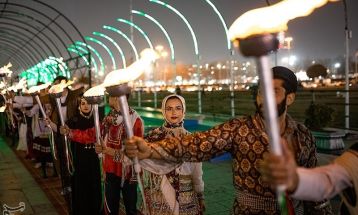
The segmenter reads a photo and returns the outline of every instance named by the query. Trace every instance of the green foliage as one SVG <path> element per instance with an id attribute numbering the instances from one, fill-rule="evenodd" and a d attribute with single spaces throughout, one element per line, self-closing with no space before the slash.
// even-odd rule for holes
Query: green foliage
<path id="1" fill-rule="evenodd" d="M 315 130 L 319 130 L 323 128 L 324 127 L 329 126 L 332 122 L 334 118 L 334 109 L 325 104 L 316 104 L 312 102 L 308 108 L 305 112 L 306 114 L 305 125 L 309 128 Z"/>

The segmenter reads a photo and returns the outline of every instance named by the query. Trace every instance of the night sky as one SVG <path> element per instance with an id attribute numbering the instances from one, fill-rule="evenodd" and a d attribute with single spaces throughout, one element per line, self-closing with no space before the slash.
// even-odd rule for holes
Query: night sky
<path id="1" fill-rule="evenodd" d="M 345 50 L 344 13 L 342 1 L 334 3 L 330 3 L 312 13 L 309 17 L 299 18 L 289 23 L 288 35 L 294 38 L 291 53 L 296 55 L 300 59 L 306 58 L 310 59 L 333 58 L 344 55 Z M 45 0 L 45 2 L 53 6 L 69 18 L 77 26 L 84 36 L 89 36 L 94 31 L 106 32 L 102 29 L 102 25 L 112 25 L 120 29 L 129 35 L 129 27 L 114 20 L 118 18 L 129 19 L 129 0 Z M 229 55 L 226 44 L 225 34 L 221 22 L 205 0 L 163 0 L 184 14 L 192 26 L 197 37 L 199 50 L 202 62 L 227 59 Z M 188 29 L 180 18 L 169 10 L 157 4 L 144 0 L 133 0 L 133 9 L 141 10 L 155 18 L 166 28 L 173 41 L 178 63 L 190 63 L 195 62 L 195 58 L 193 42 Z M 222 14 L 228 27 L 232 24 L 235 19 L 245 12 L 254 8 L 266 6 L 266 1 L 262 0 L 211 0 Z M 163 34 L 156 25 L 142 17 L 134 15 L 134 23 L 141 27 L 148 34 L 154 45 L 161 44 L 169 51 L 168 44 Z M 347 0 L 349 21 L 349 27 L 353 33 L 353 37 L 350 41 L 351 56 L 358 48 L 358 0 Z M 134 40 L 137 48 L 141 50 L 147 47 L 145 40 L 138 32 L 134 30 Z M 115 38 L 128 56 L 131 52 L 130 46 L 120 37 Z M 270 3 L 278 2 L 271 0 Z"/>

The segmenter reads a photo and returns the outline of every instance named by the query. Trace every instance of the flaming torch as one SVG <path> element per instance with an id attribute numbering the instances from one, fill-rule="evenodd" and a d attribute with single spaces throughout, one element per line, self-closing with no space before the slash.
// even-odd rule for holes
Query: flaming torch
<path id="1" fill-rule="evenodd" d="M 127 99 L 126 95 L 130 93 L 132 89 L 128 86 L 128 82 L 134 81 L 137 78 L 157 59 L 159 58 L 158 54 L 154 50 L 150 49 L 146 49 L 141 52 L 141 58 L 129 66 L 125 69 L 116 70 L 109 73 L 106 77 L 103 84 L 110 96 L 119 97 L 119 102 L 122 115 L 127 135 L 127 139 L 133 137 L 133 126 L 130 120 L 129 108 Z M 144 203 L 144 210 L 146 213 L 146 206 L 143 188 L 140 178 L 140 174 L 141 168 L 137 156 L 133 160 L 134 164 L 134 168 L 137 176 L 137 180 L 141 191 Z"/>
<path id="2" fill-rule="evenodd" d="M 36 101 L 39 107 L 44 119 L 48 118 L 43 108 L 43 106 L 39 97 L 39 93 L 40 91 L 45 89 L 49 87 L 50 85 L 48 82 L 47 84 L 43 84 L 38 86 L 34 86 L 30 88 L 27 92 L 28 93 L 35 98 Z M 51 147 L 53 154 L 54 159 L 56 159 L 57 161 L 56 155 L 54 143 L 53 133 L 52 129 L 50 125 L 47 126 L 51 129 L 51 138 L 52 136 L 50 143 L 51 141 Z"/>
<path id="3" fill-rule="evenodd" d="M 97 144 L 101 144 L 100 141 L 100 131 L 99 120 L 98 105 L 102 102 L 104 95 L 105 88 L 101 85 L 99 85 L 94 87 L 93 87 L 88 90 L 84 93 L 84 96 L 88 103 L 92 105 L 93 105 L 94 122 L 96 134 L 96 140 Z M 100 159 L 102 157 L 102 153 L 98 155 Z"/>
<path id="4" fill-rule="evenodd" d="M 61 103 L 60 99 L 62 95 L 62 93 L 65 88 L 73 83 L 72 81 L 68 81 L 66 84 L 66 81 L 62 81 L 61 83 L 54 85 L 49 89 L 49 93 L 55 98 L 58 111 L 58 113 L 60 120 L 61 126 L 64 126 L 65 124 L 63 115 L 61 109 Z M 67 166 L 69 172 L 72 176 L 73 170 L 71 158 L 71 157 L 69 154 L 69 145 L 67 136 L 65 134 L 64 138 L 65 142 L 65 150 Z"/>
<path id="5" fill-rule="evenodd" d="M 265 107 L 264 111 L 266 132 L 268 133 L 272 151 L 277 155 L 282 155 L 282 149 L 280 143 L 280 136 L 277 118 L 277 113 L 275 101 L 271 98 L 275 98 L 273 90 L 272 76 L 267 55 L 271 52 L 277 50 L 279 43 L 276 34 L 281 31 L 287 30 L 287 22 L 297 17 L 306 16 L 313 12 L 314 9 L 322 6 L 330 1 L 338 1 L 336 0 L 284 0 L 274 5 L 249 11 L 245 13 L 237 19 L 235 21 L 229 29 L 229 36 L 236 46 L 239 46 L 240 50 L 244 56 L 255 57 L 257 62 L 261 86 L 261 90 L 263 93 Z M 277 188 L 278 195 L 278 199 L 282 212 L 286 211 L 284 194 L 285 186 L 281 186 Z"/>

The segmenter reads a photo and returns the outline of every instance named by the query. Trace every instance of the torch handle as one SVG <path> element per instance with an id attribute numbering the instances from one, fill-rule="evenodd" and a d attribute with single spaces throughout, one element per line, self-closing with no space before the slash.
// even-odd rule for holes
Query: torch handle
<path id="1" fill-rule="evenodd" d="M 44 118 L 44 119 L 48 117 L 47 116 L 44 110 L 40 99 L 38 95 L 35 95 L 35 100 L 36 98 L 37 103 L 39 106 L 41 112 Z"/>
<path id="2" fill-rule="evenodd" d="M 119 102 L 121 111 L 123 118 L 125 128 L 127 136 L 127 138 L 130 138 L 134 136 L 133 131 L 133 125 L 131 124 L 129 110 L 128 104 L 127 100 L 126 95 L 123 95 L 119 97 Z M 138 159 L 136 156 L 134 159 L 133 157 L 134 167 L 136 173 L 139 173 L 141 169 L 139 163 Z"/>
<path id="3" fill-rule="evenodd" d="M 15 125 L 13 117 L 12 101 L 12 99 L 11 98 L 7 101 L 9 101 L 9 107 L 10 119 L 12 127 L 15 128 Z"/>
<path id="4" fill-rule="evenodd" d="M 99 120 L 98 105 L 99 104 L 93 104 L 93 108 L 94 122 L 95 127 L 96 139 L 97 144 L 101 145 L 100 138 L 100 134 L 101 136 L 100 131 Z M 102 153 L 98 154 L 98 157 L 100 158 L 102 157 Z"/>
<path id="5" fill-rule="evenodd" d="M 65 124 L 64 119 L 62 114 L 61 105 L 60 98 L 56 98 L 56 104 L 58 109 L 58 113 L 59 115 L 61 125 L 64 126 Z"/>
<path id="6" fill-rule="evenodd" d="M 281 144 L 279 128 L 278 123 L 277 108 L 275 98 L 273 83 L 273 79 L 271 70 L 269 66 L 268 56 L 264 55 L 257 59 L 257 63 L 259 72 L 260 86 L 260 90 L 263 94 L 264 102 L 264 108 L 265 128 L 269 138 L 269 142 L 273 153 L 276 155 L 282 155 L 282 148 Z M 285 186 L 280 186 L 277 188 L 278 196 L 282 195 L 282 193 L 285 189 Z"/>

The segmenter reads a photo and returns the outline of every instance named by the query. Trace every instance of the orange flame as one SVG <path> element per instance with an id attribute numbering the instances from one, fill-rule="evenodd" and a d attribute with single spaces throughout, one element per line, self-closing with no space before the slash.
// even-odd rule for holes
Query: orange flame
<path id="1" fill-rule="evenodd" d="M 62 93 L 65 88 L 74 83 L 72 82 L 74 81 L 70 80 L 67 82 L 64 80 L 62 80 L 61 83 L 54 85 L 49 89 L 49 93 L 53 94 Z"/>
<path id="2" fill-rule="evenodd" d="M 47 84 L 37 85 L 39 86 L 34 86 L 30 87 L 28 91 L 26 92 L 30 94 L 34 93 L 39 92 L 44 89 L 48 88 L 50 85 L 48 82 Z"/>
<path id="3" fill-rule="evenodd" d="M 85 97 L 98 96 L 103 96 L 105 91 L 105 89 L 103 85 L 98 85 L 96 86 L 95 86 L 89 89 L 85 92 L 83 96 Z"/>
<path id="4" fill-rule="evenodd" d="M 250 36 L 255 35 L 271 33 L 275 33 L 287 30 L 287 22 L 295 18 L 306 16 L 312 13 L 315 9 L 324 5 L 328 2 L 333 2 L 339 0 L 284 0 L 280 2 L 271 6 L 256 9 L 249 11 L 245 13 L 234 21 L 229 30 L 229 38 L 233 41 L 237 39 L 244 39 Z"/>
<path id="5" fill-rule="evenodd" d="M 159 55 L 154 50 L 150 49 L 144 49 L 141 53 L 141 58 L 126 68 L 124 69 L 115 70 L 107 74 L 103 83 L 103 86 L 106 87 L 113 86 L 133 81 L 139 77 L 146 69 L 150 68 L 151 64 L 157 59 L 159 58 Z"/>

